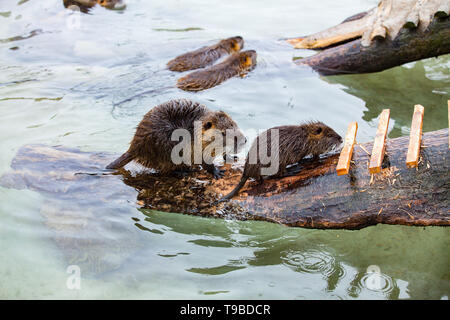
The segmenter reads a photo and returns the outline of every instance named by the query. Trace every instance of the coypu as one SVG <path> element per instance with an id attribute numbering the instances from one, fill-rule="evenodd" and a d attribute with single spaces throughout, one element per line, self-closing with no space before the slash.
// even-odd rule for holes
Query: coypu
<path id="1" fill-rule="evenodd" d="M 226 133 L 234 135 L 233 152 L 238 153 L 246 140 L 236 123 L 224 111 L 212 111 L 202 104 L 185 99 L 172 100 L 154 107 L 142 119 L 130 144 L 128 151 L 107 166 L 106 169 L 117 169 L 134 160 L 142 165 L 156 170 L 163 174 L 185 171 L 194 165 L 194 142 L 195 137 L 200 137 L 196 134 L 203 134 L 199 139 L 202 153 L 209 144 L 209 138 L 213 136 L 214 132 L 220 133 L 224 138 Z M 172 161 L 172 150 L 180 142 L 172 140 L 172 135 L 175 129 L 186 129 L 191 138 L 191 155 L 189 164 L 184 163 L 176 164 Z M 201 166 L 218 179 L 223 175 L 223 171 L 219 170 L 212 164 L 207 164 L 202 156 Z M 230 150 L 223 146 L 223 154 Z M 211 153 L 213 157 L 217 156 L 215 150 Z M 198 125 L 196 130 L 196 121 L 199 121 Z"/>
<path id="2" fill-rule="evenodd" d="M 254 69 L 256 65 L 256 59 L 257 55 L 255 50 L 251 50 L 234 53 L 222 62 L 209 68 L 191 73 L 186 76 L 179 79 L 177 83 L 177 87 L 186 91 L 199 91 L 213 87 L 221 83 L 234 76 L 245 76 L 246 73 Z"/>
<path id="3" fill-rule="evenodd" d="M 342 143 L 342 138 L 331 128 L 321 122 L 310 122 L 299 125 L 292 125 L 275 127 L 267 130 L 258 136 L 252 144 L 247 156 L 242 176 L 238 184 L 230 193 L 219 200 L 221 202 L 230 199 L 238 193 L 240 189 L 244 186 L 248 178 L 255 178 L 259 183 L 263 183 L 263 176 L 260 170 L 264 167 L 261 163 L 258 151 L 261 146 L 266 146 L 267 153 L 272 159 L 272 161 L 278 161 L 278 172 L 271 177 L 281 177 L 286 171 L 286 166 L 297 163 L 306 156 L 311 155 L 316 159 L 322 154 L 329 151 Z M 278 148 L 279 152 L 275 155 L 271 155 L 271 138 L 272 134 L 267 134 L 274 129 L 278 130 L 279 140 Z M 250 163 L 249 159 L 249 155 L 254 155 L 255 160 Z"/>
<path id="4" fill-rule="evenodd" d="M 218 85 L 228 79 L 234 76 L 239 75 L 243 77 L 248 72 L 254 69 L 256 65 L 256 59 L 257 55 L 254 50 L 246 50 L 248 51 L 238 52 L 233 54 L 224 61 L 212 67 L 199 71 L 194 72 L 186 76 L 179 79 L 176 86 L 181 89 L 187 91 L 201 91 Z M 175 86 L 168 86 L 154 89 L 152 89 L 142 92 L 118 102 L 113 104 L 116 107 L 122 104 L 144 95 L 157 92 L 160 93 L 164 90 L 172 89 Z"/>
<path id="5" fill-rule="evenodd" d="M 63 5 L 64 3 L 65 8 L 69 8 L 73 6 L 78 7 L 82 13 L 88 13 L 91 8 L 98 4 L 106 8 L 111 9 L 121 10 L 125 8 L 126 6 L 123 2 L 122 0 L 63 0 Z"/>
<path id="6" fill-rule="evenodd" d="M 194 51 L 188 52 L 177 57 L 167 63 L 168 69 L 172 71 L 177 71 L 181 72 L 205 67 L 213 63 L 224 55 L 240 51 L 244 45 L 244 41 L 242 37 L 236 36 L 221 41 L 213 45 L 203 47 Z"/>

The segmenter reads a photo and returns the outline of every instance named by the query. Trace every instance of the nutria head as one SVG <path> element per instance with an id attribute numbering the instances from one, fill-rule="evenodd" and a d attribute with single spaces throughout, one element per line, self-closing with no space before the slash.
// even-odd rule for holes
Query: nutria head
<path id="1" fill-rule="evenodd" d="M 244 41 L 242 37 L 240 36 L 235 36 L 237 37 L 233 37 L 225 39 L 221 41 L 220 42 L 220 46 L 222 46 L 228 53 L 232 53 L 240 51 L 244 46 Z"/>
<path id="2" fill-rule="evenodd" d="M 226 113 L 222 111 L 211 111 L 201 118 L 203 138 L 202 142 L 204 150 L 208 144 L 216 139 L 211 137 L 221 136 L 223 142 L 222 149 L 222 154 L 235 154 L 241 151 L 247 140 L 235 121 Z"/>
<path id="3" fill-rule="evenodd" d="M 314 155 L 319 155 L 328 152 L 337 147 L 343 142 L 342 137 L 334 131 L 334 130 L 323 123 L 314 121 L 302 125 L 306 131 L 308 136 L 308 141 L 311 146 Z"/>
<path id="4" fill-rule="evenodd" d="M 255 50 L 249 50 L 245 51 L 239 52 L 240 66 L 242 70 L 249 70 L 247 71 L 253 70 L 256 66 L 256 64 L 257 54 Z"/>

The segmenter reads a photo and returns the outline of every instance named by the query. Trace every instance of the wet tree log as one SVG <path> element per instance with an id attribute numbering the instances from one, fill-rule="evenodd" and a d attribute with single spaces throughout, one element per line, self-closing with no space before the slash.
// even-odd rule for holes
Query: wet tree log
<path id="1" fill-rule="evenodd" d="M 83 211 L 97 212 L 99 208 L 123 207 L 124 204 L 162 211 L 221 218 L 232 218 L 242 220 L 259 220 L 273 222 L 295 227 L 358 229 L 379 223 L 418 226 L 450 226 L 450 169 L 448 141 L 448 129 L 423 134 L 421 154 L 418 168 L 407 169 L 405 163 L 409 137 L 387 140 L 384 168 L 381 173 L 371 176 L 368 172 L 369 155 L 363 150 L 372 150 L 372 142 L 355 146 L 352 163 L 349 175 L 337 176 L 336 169 L 339 154 L 332 154 L 317 161 L 307 160 L 290 169 L 291 175 L 278 179 L 268 179 L 261 186 L 252 181 L 247 184 L 238 197 L 229 202 L 216 205 L 215 201 L 233 188 L 240 178 L 241 168 L 228 168 L 225 178 L 218 180 L 211 180 L 208 174 L 202 171 L 195 172 L 182 178 L 173 176 L 162 177 L 154 173 L 122 170 L 113 174 L 102 169 L 118 155 L 102 153 L 90 153 L 68 148 L 32 145 L 21 148 L 12 162 L 12 171 L 5 174 L 0 178 L 0 186 L 11 188 L 35 190 L 69 206 L 83 204 Z"/>
<path id="2" fill-rule="evenodd" d="M 450 3 L 446 0 L 431 0 L 427 1 L 415 0 L 382 0 L 377 8 L 358 14 L 346 19 L 339 25 L 306 37 L 295 38 L 286 40 L 297 48 L 312 49 L 326 49 L 315 55 L 302 59 L 295 60 L 297 64 L 310 66 L 321 74 L 326 75 L 353 73 L 366 73 L 380 71 L 409 62 L 450 53 L 450 23 L 449 19 Z"/>

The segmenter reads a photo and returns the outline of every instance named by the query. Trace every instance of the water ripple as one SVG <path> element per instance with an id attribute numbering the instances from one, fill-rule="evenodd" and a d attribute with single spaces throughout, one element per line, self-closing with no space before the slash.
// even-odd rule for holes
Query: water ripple
<path id="1" fill-rule="evenodd" d="M 321 274 L 327 277 L 331 276 L 336 270 L 336 261 L 333 256 L 326 252 L 312 249 L 304 252 L 294 251 L 289 251 L 282 259 L 284 264 L 294 270 L 299 272 Z"/>

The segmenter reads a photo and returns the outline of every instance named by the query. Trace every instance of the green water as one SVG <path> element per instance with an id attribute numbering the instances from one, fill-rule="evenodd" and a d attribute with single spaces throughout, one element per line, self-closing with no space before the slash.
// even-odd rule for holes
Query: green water
<path id="1" fill-rule="evenodd" d="M 450 88 L 450 56 L 425 60 L 375 74 L 337 76 L 324 78 L 292 64 L 293 57 L 310 55 L 314 52 L 293 49 L 277 39 L 311 33 L 337 23 L 351 15 L 376 5 L 377 1 L 238 1 L 156 1 L 132 0 L 124 12 L 95 8 L 90 15 L 75 16 L 64 10 L 61 1 L 10 0 L 0 2 L 0 175 L 10 170 L 11 160 L 22 145 L 33 143 L 76 147 L 86 151 L 104 151 L 120 153 L 125 150 L 138 122 L 152 106 L 170 99 L 185 97 L 204 103 L 212 109 L 222 109 L 229 113 L 249 137 L 259 129 L 314 119 L 323 120 L 343 136 L 350 121 L 359 121 L 358 142 L 370 141 L 375 135 L 378 114 L 385 107 L 391 108 L 390 137 L 408 135 L 414 103 L 425 105 L 424 132 L 448 127 L 447 110 Z M 0 188 L 0 298 L 56 298 L 267 299 L 387 299 L 418 298 L 447 299 L 450 293 L 450 275 L 449 228 L 421 228 L 379 225 L 358 231 L 332 231 L 297 229 L 261 222 L 238 222 L 140 210 L 125 205 L 114 215 L 114 207 L 88 213 L 97 217 L 95 232 L 80 232 L 79 238 L 84 244 L 71 262 L 68 246 L 54 229 L 52 217 L 48 215 L 49 200 L 38 192 Z M 231 79 L 218 87 L 195 94 L 183 92 L 172 87 L 179 75 L 164 70 L 165 63 L 176 55 L 222 38 L 237 35 L 244 36 L 246 49 L 255 49 L 258 54 L 258 67 L 244 79 Z M 67 266 L 81 265 L 81 290 L 70 290 L 67 286 Z M 374 288 L 368 284 L 368 266 L 378 266 L 381 286 Z M 76 204 L 62 201 L 58 208 L 72 208 L 76 214 Z M 116 106 L 128 98 L 153 89 L 150 93 Z M 74 228 L 74 221 L 68 220 L 65 227 Z"/>

